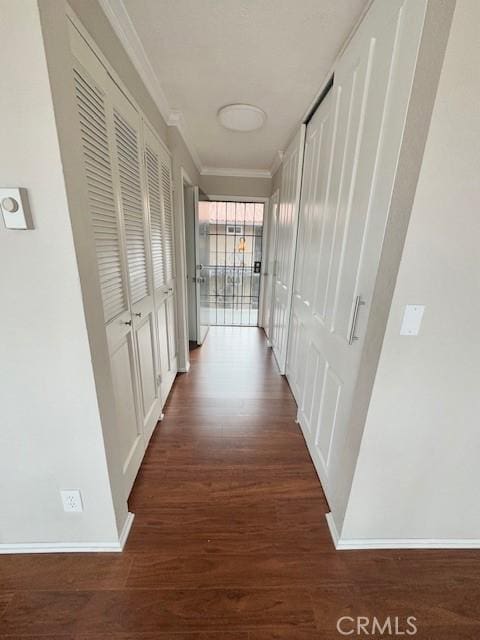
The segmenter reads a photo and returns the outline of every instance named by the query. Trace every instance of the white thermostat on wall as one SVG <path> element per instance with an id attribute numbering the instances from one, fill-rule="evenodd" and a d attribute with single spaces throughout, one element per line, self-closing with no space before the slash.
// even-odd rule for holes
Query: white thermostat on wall
<path id="1" fill-rule="evenodd" d="M 21 188 L 0 188 L 0 207 L 3 217 L 5 225 L 7 229 L 22 230 L 33 229 L 33 222 L 29 205 L 27 189 Z"/>

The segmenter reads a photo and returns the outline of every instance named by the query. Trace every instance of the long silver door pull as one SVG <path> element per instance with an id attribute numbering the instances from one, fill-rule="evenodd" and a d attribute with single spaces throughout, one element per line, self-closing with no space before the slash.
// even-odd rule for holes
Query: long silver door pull
<path id="1" fill-rule="evenodd" d="M 360 339 L 355 334 L 359 310 L 360 306 L 366 304 L 362 300 L 360 295 L 358 295 L 355 300 L 355 304 L 354 309 L 351 326 L 349 334 L 348 343 L 351 345 L 354 341 Z"/>

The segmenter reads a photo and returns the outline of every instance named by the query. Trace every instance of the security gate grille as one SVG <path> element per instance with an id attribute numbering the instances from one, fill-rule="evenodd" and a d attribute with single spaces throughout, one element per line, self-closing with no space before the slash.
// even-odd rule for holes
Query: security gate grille
<path id="1" fill-rule="evenodd" d="M 210 324 L 215 325 L 257 326 L 259 305 L 262 251 L 264 204 L 263 203 L 211 201 L 204 204 L 203 215 L 208 215 L 209 247 L 210 258 L 208 267 L 210 279 L 209 298 Z"/>

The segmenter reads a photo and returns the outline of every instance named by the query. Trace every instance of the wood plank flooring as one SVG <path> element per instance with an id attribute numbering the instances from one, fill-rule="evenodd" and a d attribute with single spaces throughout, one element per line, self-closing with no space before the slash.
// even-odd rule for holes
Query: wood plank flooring
<path id="1" fill-rule="evenodd" d="M 416 616 L 418 629 L 415 638 L 434 640 L 480 639 L 480 552 L 470 551 L 391 551 L 335 552 L 323 517 L 328 508 L 295 419 L 296 407 L 286 381 L 279 375 L 262 332 L 256 329 L 214 328 L 203 347 L 192 352 L 191 373 L 178 377 L 165 411 L 165 419 L 157 427 L 128 503 L 136 518 L 124 554 L 0 556 L 0 638 L 67 640 L 325 640 L 345 637 L 335 630 L 340 616 L 399 617 Z"/>

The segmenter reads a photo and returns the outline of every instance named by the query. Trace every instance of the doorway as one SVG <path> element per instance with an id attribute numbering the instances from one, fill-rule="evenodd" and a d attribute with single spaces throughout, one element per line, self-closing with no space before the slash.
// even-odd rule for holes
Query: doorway
<path id="1" fill-rule="evenodd" d="M 210 326 L 209 293 L 210 288 L 208 263 L 209 259 L 209 251 L 208 218 L 205 214 L 204 203 L 209 199 L 198 186 L 184 185 L 183 199 L 184 203 L 185 233 L 185 248 L 187 283 L 188 321 L 188 332 L 189 342 L 198 345 L 203 344 Z"/>
<path id="2" fill-rule="evenodd" d="M 221 326 L 258 326 L 260 304 L 264 219 L 264 202 L 228 201 L 214 199 L 203 203 L 199 211 L 201 220 L 208 228 L 209 260 L 207 267 L 209 282 L 208 304 L 210 325 Z"/>

